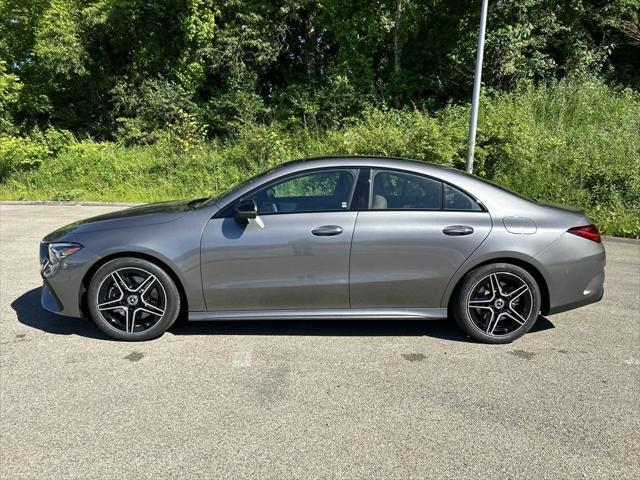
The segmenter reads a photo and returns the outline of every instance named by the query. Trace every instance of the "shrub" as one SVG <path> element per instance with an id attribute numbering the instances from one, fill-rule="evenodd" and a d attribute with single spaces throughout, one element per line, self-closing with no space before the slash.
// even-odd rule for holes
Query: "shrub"
<path id="1" fill-rule="evenodd" d="M 48 150 L 46 146 L 35 142 L 29 139 L 10 136 L 0 136 L 0 181 L 3 181 L 13 173 L 37 168 L 44 160 L 48 154 Z"/>

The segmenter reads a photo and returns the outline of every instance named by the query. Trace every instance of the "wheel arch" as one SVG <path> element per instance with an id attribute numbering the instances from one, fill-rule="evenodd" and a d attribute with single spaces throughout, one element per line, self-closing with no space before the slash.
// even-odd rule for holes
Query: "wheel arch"
<path id="1" fill-rule="evenodd" d="M 457 297 L 458 293 L 465 278 L 471 271 L 483 266 L 495 263 L 506 263 L 521 267 L 533 276 L 540 289 L 541 297 L 541 311 L 544 316 L 548 313 L 550 306 L 550 296 L 548 284 L 542 272 L 532 263 L 522 259 L 508 256 L 502 256 L 494 258 L 487 259 L 468 268 L 464 272 L 458 279 L 448 298 L 447 303 L 448 311 L 452 313 L 452 303 Z"/>
<path id="2" fill-rule="evenodd" d="M 146 260 L 156 265 L 164 270 L 173 280 L 178 290 L 180 297 L 180 307 L 179 318 L 185 317 L 188 310 L 188 299 L 182 281 L 173 268 L 161 259 L 147 253 L 132 251 L 123 251 L 121 252 L 113 253 L 101 258 L 92 265 L 85 274 L 82 280 L 79 302 L 80 309 L 84 317 L 88 317 L 87 293 L 90 281 L 99 268 L 108 262 L 115 259 L 124 257 L 135 258 Z"/>

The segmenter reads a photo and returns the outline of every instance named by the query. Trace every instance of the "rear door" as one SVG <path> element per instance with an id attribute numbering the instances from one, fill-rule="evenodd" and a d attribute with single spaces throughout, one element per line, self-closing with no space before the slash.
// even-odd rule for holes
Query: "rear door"
<path id="1" fill-rule="evenodd" d="M 447 284 L 454 273 L 487 236 L 491 228 L 491 217 L 473 198 L 456 188 L 429 177 L 396 170 L 370 169 L 369 209 L 359 212 L 354 232 L 350 263 L 350 299 L 352 308 L 439 308 Z"/>

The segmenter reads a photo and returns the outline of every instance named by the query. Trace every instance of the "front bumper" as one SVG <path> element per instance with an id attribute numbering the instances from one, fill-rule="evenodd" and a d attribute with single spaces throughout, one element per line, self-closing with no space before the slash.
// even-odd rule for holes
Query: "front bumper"
<path id="1" fill-rule="evenodd" d="M 41 291 L 41 307 L 50 312 L 59 314 L 62 312 L 63 308 L 62 304 L 53 290 L 46 279 L 43 279 L 43 285 Z"/>
<path id="2" fill-rule="evenodd" d="M 81 302 L 85 290 L 83 280 L 91 265 L 100 259 L 86 247 L 61 261 L 55 269 L 47 271 L 48 253 L 47 244 L 43 242 L 40 246 L 40 255 L 41 273 L 43 280 L 43 284 L 41 292 L 41 306 L 46 310 L 57 314 L 75 317 L 82 317 Z"/>

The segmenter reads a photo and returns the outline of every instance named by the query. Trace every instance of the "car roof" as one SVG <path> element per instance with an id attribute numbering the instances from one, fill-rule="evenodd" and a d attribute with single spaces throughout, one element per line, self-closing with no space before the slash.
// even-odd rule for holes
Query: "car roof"
<path id="1" fill-rule="evenodd" d="M 462 188 L 462 184 L 481 182 L 486 185 L 487 182 L 463 171 L 449 167 L 415 159 L 407 159 L 396 157 L 369 155 L 344 155 L 342 156 L 325 156 L 302 158 L 283 163 L 277 166 L 273 171 L 279 174 L 286 174 L 318 168 L 343 167 L 364 167 L 396 169 L 435 177 L 440 180 L 444 180 L 458 185 Z"/>
<path id="2" fill-rule="evenodd" d="M 307 167 L 312 166 L 344 166 L 346 162 L 354 165 L 385 166 L 399 168 L 406 168 L 413 169 L 427 166 L 428 167 L 440 170 L 453 170 L 451 168 L 416 159 L 406 159 L 398 157 L 374 155 L 343 155 L 339 156 L 322 156 L 301 158 L 282 163 L 281 166 L 302 166 Z"/>

